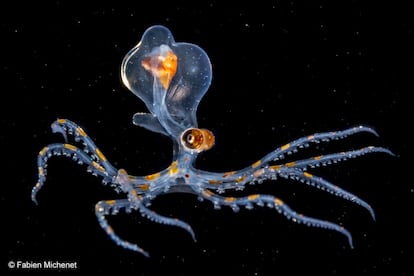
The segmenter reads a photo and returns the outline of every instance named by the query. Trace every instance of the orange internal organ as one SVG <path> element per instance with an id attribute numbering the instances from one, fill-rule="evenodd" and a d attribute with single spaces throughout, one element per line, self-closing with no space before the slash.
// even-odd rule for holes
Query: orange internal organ
<path id="1" fill-rule="evenodd" d="M 176 73 L 177 67 L 177 57 L 171 49 L 166 45 L 161 45 L 161 46 L 154 48 L 152 52 L 146 57 L 142 60 L 141 65 L 155 77 L 157 77 L 159 81 L 162 85 L 164 89 L 168 89 L 169 86 L 172 79 Z"/>

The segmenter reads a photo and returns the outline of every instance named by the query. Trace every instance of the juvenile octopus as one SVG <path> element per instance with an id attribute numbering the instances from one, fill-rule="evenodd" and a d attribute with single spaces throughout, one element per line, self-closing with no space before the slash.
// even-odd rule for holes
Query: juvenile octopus
<path id="1" fill-rule="evenodd" d="M 118 192 L 125 195 L 124 199 L 98 201 L 95 208 L 96 217 L 101 227 L 116 244 L 124 248 L 149 256 L 147 252 L 136 244 L 124 240 L 117 235 L 106 219 L 106 215 L 115 215 L 121 210 L 126 212 L 139 211 L 141 215 L 155 222 L 180 227 L 189 233 L 195 241 L 195 235 L 190 225 L 183 221 L 158 214 L 148 208 L 151 201 L 159 195 L 171 193 L 190 193 L 213 203 L 214 207 L 228 206 L 236 212 L 241 207 L 252 209 L 256 206 L 267 206 L 275 209 L 281 214 L 295 222 L 336 231 L 344 235 L 352 248 L 352 238 L 350 233 L 340 225 L 300 214 L 293 210 L 282 200 L 272 195 L 258 194 L 236 197 L 220 195 L 229 190 L 243 190 L 246 185 L 279 178 L 292 179 L 319 188 L 363 207 L 375 218 L 374 211 L 368 203 L 324 179 L 307 171 L 312 168 L 358 157 L 370 153 L 383 153 L 394 155 L 388 149 L 374 146 L 317 156 L 290 162 L 284 162 L 284 157 L 295 153 L 311 144 L 341 139 L 363 132 L 377 135 L 376 131 L 366 126 L 357 126 L 343 130 L 312 134 L 282 145 L 247 167 L 239 170 L 221 173 L 201 170 L 194 167 L 196 156 L 214 146 L 215 138 L 209 129 L 198 128 L 196 114 L 198 105 L 211 83 L 212 73 L 210 61 L 206 53 L 198 46 L 188 43 L 176 43 L 171 33 L 166 27 L 156 25 L 146 30 L 141 40 L 125 57 L 121 66 L 121 78 L 126 87 L 145 103 L 150 113 L 136 113 L 133 117 L 133 124 L 170 137 L 173 142 L 173 161 L 167 168 L 159 172 L 144 176 L 134 176 L 127 173 L 125 169 L 116 169 L 81 127 L 68 119 L 57 119 L 51 126 L 53 132 L 62 134 L 66 143 L 50 144 L 42 149 L 37 158 L 38 180 L 31 193 L 32 200 L 37 204 L 36 195 L 46 182 L 47 164 L 50 157 L 62 155 L 88 167 L 88 171 L 101 178 L 104 184 L 108 184 Z M 67 142 L 70 137 L 74 143 Z"/>

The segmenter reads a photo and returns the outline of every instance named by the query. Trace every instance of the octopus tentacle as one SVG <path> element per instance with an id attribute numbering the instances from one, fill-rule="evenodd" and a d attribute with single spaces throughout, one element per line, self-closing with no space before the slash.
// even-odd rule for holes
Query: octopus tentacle
<path id="1" fill-rule="evenodd" d="M 280 213 L 286 217 L 294 222 L 298 223 L 302 223 L 309 226 L 323 228 L 339 232 L 340 233 L 347 237 L 348 241 L 350 247 L 353 248 L 352 237 L 349 231 L 341 226 L 331 222 L 305 216 L 300 214 L 293 210 L 286 204 L 278 198 L 270 195 L 255 194 L 243 197 L 225 197 L 215 194 L 210 191 L 205 189 L 201 191 L 201 195 L 206 199 L 212 202 L 217 209 L 221 206 L 230 206 L 234 211 L 238 211 L 239 207 L 243 206 L 248 209 L 252 209 L 254 204 L 261 206 L 267 205 L 268 207 L 276 209 Z"/>

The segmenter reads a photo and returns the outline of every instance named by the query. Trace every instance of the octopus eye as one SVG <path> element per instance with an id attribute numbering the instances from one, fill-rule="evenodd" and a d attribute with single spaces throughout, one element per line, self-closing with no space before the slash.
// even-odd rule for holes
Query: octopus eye
<path id="1" fill-rule="evenodd" d="M 181 136 L 181 144 L 187 149 L 198 152 L 204 151 L 210 149 L 214 144 L 215 139 L 213 133 L 206 129 L 190 128 L 186 130 L 185 130 Z"/>
<path id="2" fill-rule="evenodd" d="M 192 133 L 188 133 L 185 138 L 186 140 L 186 145 L 193 145 L 195 142 L 195 138 L 193 134 Z"/>

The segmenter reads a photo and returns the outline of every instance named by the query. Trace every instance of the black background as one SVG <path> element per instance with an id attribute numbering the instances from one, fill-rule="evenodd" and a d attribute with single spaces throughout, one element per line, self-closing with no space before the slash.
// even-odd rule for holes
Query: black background
<path id="1" fill-rule="evenodd" d="M 79 267 L 75 272 L 130 272 L 136 275 L 223 275 L 289 275 L 293 274 L 324 275 L 412 275 L 414 243 L 411 224 L 414 193 L 412 170 L 411 130 L 414 106 L 408 97 L 413 90 L 413 24 L 409 21 L 412 14 L 408 6 L 398 2 L 354 1 L 255 1 L 244 4 L 226 4 L 214 1 L 187 4 L 132 1 L 94 2 L 75 4 L 71 1 L 55 1 L 32 4 L 16 1 L 1 8 L 1 42 L 0 65 L 2 83 L 1 114 L 2 179 L 1 184 L 1 271 L 16 272 L 6 267 L 8 261 L 76 261 Z M 146 111 L 144 104 L 123 86 L 120 79 L 120 64 L 124 56 L 140 39 L 144 31 L 153 24 L 162 24 L 169 28 L 177 41 L 197 44 L 207 52 L 213 65 L 213 83 L 198 108 L 199 125 L 213 131 L 216 136 L 216 146 L 199 157 L 196 167 L 211 171 L 230 171 L 249 165 L 276 147 L 304 135 L 362 124 L 374 127 L 381 137 L 363 134 L 338 142 L 314 147 L 299 157 L 371 145 L 385 146 L 396 153 L 397 157 L 375 154 L 313 171 L 365 200 L 376 210 L 377 221 L 373 222 L 366 210 L 342 199 L 293 181 L 265 182 L 246 191 L 275 194 L 299 212 L 341 224 L 353 233 L 355 249 L 350 249 L 345 238 L 338 233 L 294 224 L 272 210 L 259 207 L 234 213 L 228 208 L 214 210 L 211 203 L 198 201 L 195 196 L 184 194 L 163 196 L 153 201 L 152 209 L 162 214 L 179 218 L 191 224 L 199 241 L 195 244 L 183 230 L 152 223 L 135 214 L 109 217 L 109 221 L 120 236 L 143 247 L 152 255 L 147 258 L 116 246 L 98 226 L 93 207 L 98 200 L 122 198 L 79 166 L 64 158 L 55 158 L 49 163 L 47 183 L 38 195 L 39 207 L 30 201 L 30 192 L 37 178 L 36 156 L 44 145 L 64 140 L 50 131 L 50 123 L 57 118 L 69 118 L 82 126 L 114 165 L 136 175 L 144 175 L 161 170 L 171 162 L 172 145 L 168 138 L 131 125 L 132 113 Z"/>

